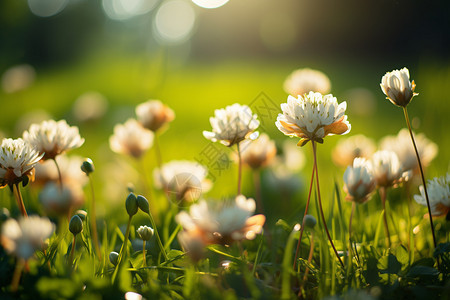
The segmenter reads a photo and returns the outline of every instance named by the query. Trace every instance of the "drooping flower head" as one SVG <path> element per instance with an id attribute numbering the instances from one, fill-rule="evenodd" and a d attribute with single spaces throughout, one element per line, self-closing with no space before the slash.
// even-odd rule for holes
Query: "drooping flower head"
<path id="1" fill-rule="evenodd" d="M 378 186 L 385 187 L 395 186 L 396 184 L 400 182 L 408 179 L 408 172 L 403 172 L 402 166 L 395 152 L 385 150 L 381 150 L 376 152 L 372 157 L 371 162 L 373 170 L 373 174 Z"/>
<path id="2" fill-rule="evenodd" d="M 370 199 L 370 195 L 374 190 L 376 186 L 376 182 L 372 173 L 372 167 L 369 161 L 364 158 L 355 158 L 352 166 L 348 166 L 344 174 L 344 190 L 347 194 L 346 200 L 353 201 L 359 203 L 364 203 Z"/>
<path id="3" fill-rule="evenodd" d="M 161 169 L 155 169 L 154 174 L 154 179 L 155 187 L 162 188 L 175 197 L 177 201 L 185 200 L 188 201 L 193 201 L 198 199 L 201 195 L 201 194 L 210 190 L 212 186 L 212 182 L 205 177 L 209 174 L 207 168 L 197 162 L 187 161 L 172 161 L 162 165 Z"/>
<path id="4" fill-rule="evenodd" d="M 375 144 L 373 140 L 363 135 L 355 135 L 348 138 L 340 140 L 336 146 L 333 150 L 332 155 L 333 161 L 336 165 L 344 167 L 351 166 L 355 158 L 359 157 L 363 157 L 369 159 L 374 153 L 376 148 Z"/>
<path id="5" fill-rule="evenodd" d="M 322 94 L 326 94 L 330 92 L 331 84 L 329 78 L 323 73 L 317 70 L 307 68 L 306 68 L 293 71 L 284 82 L 284 90 L 289 94 L 295 97 L 299 95 L 303 95 L 310 92 L 318 92 Z"/>
<path id="6" fill-rule="evenodd" d="M 276 125 L 281 132 L 291 137 L 296 136 L 300 138 L 299 146 L 303 146 L 310 140 L 322 143 L 325 136 L 336 134 L 341 135 L 349 132 L 351 127 L 345 114 L 346 106 L 346 101 L 338 104 L 337 99 L 330 94 L 324 96 L 319 93 L 310 92 L 310 94 L 300 95 L 296 98 L 288 95 L 287 103 L 281 104 L 282 113 L 278 114 Z"/>
<path id="7" fill-rule="evenodd" d="M 428 180 L 427 189 L 428 194 L 430 202 L 431 212 L 433 216 L 442 216 L 447 215 L 450 211 L 450 175 L 448 172 L 446 175 L 438 178 L 437 177 L 431 180 Z M 422 184 L 419 188 L 420 195 L 413 195 L 416 202 L 422 205 L 427 206 L 426 198 L 424 188 Z"/>
<path id="8" fill-rule="evenodd" d="M 114 134 L 110 137 L 109 142 L 111 150 L 117 153 L 130 155 L 136 158 L 140 158 L 153 144 L 154 135 L 152 131 L 149 130 L 142 127 L 139 122 L 134 119 L 129 119 L 123 124 L 119 124 L 115 125 L 114 130 Z"/>
<path id="9" fill-rule="evenodd" d="M 406 68 L 399 70 L 394 70 L 391 72 L 387 72 L 383 77 L 380 85 L 383 92 L 392 103 L 400 107 L 406 107 L 415 95 L 419 95 L 414 92 L 416 84 L 415 86 L 414 79 L 411 83 L 410 78 L 409 70 Z"/>
<path id="10" fill-rule="evenodd" d="M 388 136 L 382 139 L 381 144 L 381 149 L 392 151 L 396 153 L 402 166 L 403 171 L 411 170 L 416 174 L 420 173 L 416 154 L 413 147 L 408 129 L 405 128 L 400 130 L 397 136 Z M 426 168 L 436 156 L 438 152 L 438 146 L 427 138 L 423 133 L 416 135 L 414 133 L 417 148 L 421 161 L 423 167 Z"/>
<path id="11" fill-rule="evenodd" d="M 139 104 L 136 108 L 136 113 L 138 121 L 142 124 L 142 126 L 154 132 L 161 128 L 166 124 L 172 121 L 175 117 L 173 110 L 158 100 L 147 100 L 149 101 Z"/>
<path id="12" fill-rule="evenodd" d="M 44 154 L 37 151 L 29 144 L 20 139 L 14 139 L 6 138 L 2 140 L 0 156 L 0 187 L 4 187 L 7 185 L 11 186 L 20 183 L 24 180 L 26 184 L 29 180 L 34 181 L 34 166 L 40 161 Z"/>
<path id="13" fill-rule="evenodd" d="M 228 202 L 208 201 L 202 200 L 196 204 L 193 204 L 190 208 L 190 213 L 184 212 L 180 212 L 176 217 L 176 221 L 183 226 L 185 234 L 202 241 L 204 245 L 215 244 L 219 244 L 228 245 L 235 241 L 246 239 L 253 240 L 255 236 L 261 232 L 265 219 L 265 215 L 259 215 L 251 216 L 256 209 L 256 205 L 254 200 L 250 198 L 248 199 L 242 195 L 238 195 L 233 202 Z"/>
<path id="14" fill-rule="evenodd" d="M 215 110 L 215 117 L 211 117 L 210 121 L 212 128 L 212 132 L 207 131 L 203 131 L 204 137 L 214 142 L 219 141 L 226 146 L 230 147 L 235 144 L 239 143 L 247 138 L 253 139 L 257 137 L 257 134 L 253 135 L 254 132 L 258 127 L 260 123 L 257 119 L 257 115 L 252 113 L 251 109 L 246 105 L 241 105 L 236 103 L 223 109 L 219 109 Z"/>
<path id="15" fill-rule="evenodd" d="M 26 218 L 21 217 L 18 222 L 14 219 L 9 219 L 3 224 L 2 229 L 1 243 L 2 245 L 8 253 L 13 254 L 18 257 L 27 260 L 32 257 L 35 251 L 44 249 L 44 241 L 53 234 L 55 227 L 53 223 L 51 223 L 49 219 L 36 216 L 31 216 Z"/>
<path id="16" fill-rule="evenodd" d="M 270 164 L 273 160 L 276 154 L 276 149 L 275 142 L 269 138 L 268 134 L 262 133 L 256 140 L 252 141 L 248 140 L 243 142 L 242 149 L 242 161 L 253 169 L 257 169 L 263 166 Z"/>
<path id="17" fill-rule="evenodd" d="M 83 145 L 84 139 L 80 137 L 78 127 L 74 126 L 69 126 L 65 120 L 61 120 L 57 122 L 53 120 L 48 120 L 38 124 L 32 124 L 29 129 L 23 133 L 24 140 L 36 148 L 41 154 L 45 152 L 43 159 L 53 159 L 58 155 L 72 149 L 78 148 Z"/>

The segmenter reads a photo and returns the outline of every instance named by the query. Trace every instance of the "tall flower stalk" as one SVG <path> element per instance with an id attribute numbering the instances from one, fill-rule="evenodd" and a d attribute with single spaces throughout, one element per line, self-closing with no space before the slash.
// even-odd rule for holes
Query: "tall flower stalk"
<path id="1" fill-rule="evenodd" d="M 410 76 L 409 71 L 406 67 L 400 70 L 394 70 L 391 72 L 387 72 L 383 77 L 380 85 L 383 92 L 391 102 L 395 105 L 403 108 L 404 115 L 411 139 L 416 155 L 422 180 L 428 211 L 434 246 L 435 248 L 437 245 L 433 222 L 430 202 L 426 186 L 426 182 L 419 154 L 412 131 L 407 110 L 407 106 L 415 95 L 419 95 L 414 92 L 416 86 L 414 80 L 410 81 Z"/>

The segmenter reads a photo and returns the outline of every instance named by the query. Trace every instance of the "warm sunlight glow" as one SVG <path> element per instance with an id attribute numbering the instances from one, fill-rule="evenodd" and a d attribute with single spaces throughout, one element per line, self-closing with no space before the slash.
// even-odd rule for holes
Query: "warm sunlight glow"
<path id="1" fill-rule="evenodd" d="M 201 7 L 211 9 L 220 7 L 227 3 L 230 0 L 192 0 L 195 4 Z"/>

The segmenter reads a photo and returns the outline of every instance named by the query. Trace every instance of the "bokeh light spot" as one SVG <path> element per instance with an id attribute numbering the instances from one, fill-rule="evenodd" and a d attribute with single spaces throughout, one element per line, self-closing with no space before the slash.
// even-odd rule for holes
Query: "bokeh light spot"
<path id="1" fill-rule="evenodd" d="M 67 5 L 69 1 L 67 0 L 28 0 L 28 5 L 32 13 L 37 16 L 42 17 L 49 17 L 57 14 L 63 10 Z"/>
<path id="2" fill-rule="evenodd" d="M 227 3 L 230 0 L 192 0 L 195 4 L 201 7 L 211 9 L 220 7 Z"/>
<path id="3" fill-rule="evenodd" d="M 160 42 L 165 43 L 174 44 L 181 43 L 189 39 L 194 28 L 196 16 L 192 6 L 185 2 L 180 0 L 173 0 L 165 3 L 160 7 L 156 14 L 154 26 L 157 36 Z"/>
<path id="4" fill-rule="evenodd" d="M 154 8 L 158 1 L 156 0 L 103 0 L 102 3 L 103 9 L 106 14 L 110 19 L 117 20 L 126 20 L 136 16 L 145 14 L 149 12 Z"/>

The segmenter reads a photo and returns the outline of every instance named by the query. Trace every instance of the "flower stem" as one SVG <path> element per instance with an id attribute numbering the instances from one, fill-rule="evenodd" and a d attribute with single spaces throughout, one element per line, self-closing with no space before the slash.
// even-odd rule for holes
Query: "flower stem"
<path id="1" fill-rule="evenodd" d="M 420 158 L 419 154 L 415 141 L 412 131 L 408 115 L 407 108 L 403 106 L 403 110 L 405 118 L 410 135 L 414 148 L 416 155 L 422 180 L 428 211 L 433 241 L 435 249 L 437 245 L 435 234 L 432 216 L 430 203 L 427 190 L 426 181 L 424 176 L 423 169 Z"/>
<path id="2" fill-rule="evenodd" d="M 335 247 L 328 229 L 325 218 L 322 205 L 320 191 L 319 180 L 317 163 L 316 146 L 314 141 L 312 141 L 313 152 L 314 156 L 314 163 L 316 171 L 315 174 L 316 180 L 317 196 L 318 194 L 319 209 L 322 219 L 325 230 L 328 238 L 336 256 L 341 264 L 342 268 L 344 268 L 344 265 Z"/>
<path id="3" fill-rule="evenodd" d="M 167 261 L 169 260 L 164 248 L 158 232 L 155 221 L 154 220 L 150 211 L 148 213 L 152 227 L 153 227 L 155 236 L 157 241 L 158 246 L 160 249 L 160 251 L 163 256 L 166 262 Z"/>
<path id="4" fill-rule="evenodd" d="M 352 207 L 349 222 L 349 253 L 351 253 L 352 255 L 349 256 L 349 265 L 353 264 L 352 263 L 353 257 L 353 253 L 352 233 L 352 222 L 356 206 L 356 202 L 352 202 Z"/>
<path id="5" fill-rule="evenodd" d="M 22 196 L 19 188 L 19 184 L 14 184 L 13 186 L 13 190 L 16 200 L 18 204 L 19 210 L 20 210 L 23 217 L 28 217 L 24 204 Z"/>
<path id="6" fill-rule="evenodd" d="M 25 260 L 21 258 L 19 258 L 16 263 L 16 266 L 13 275 L 11 285 L 11 290 L 12 292 L 16 292 L 18 289 L 19 284 L 22 271 L 25 265 Z"/>
<path id="7" fill-rule="evenodd" d="M 114 271 L 112 278 L 112 283 L 114 284 L 122 262 L 123 257 L 126 256 L 127 250 L 127 246 L 130 230 L 132 216 L 129 216 L 129 219 L 127 225 L 126 232 L 124 238 L 124 240 L 119 253 L 118 260 L 116 265 L 116 269 Z"/>
<path id="8" fill-rule="evenodd" d="M 263 203 L 262 204 L 261 191 L 261 173 L 259 169 L 253 171 L 253 177 L 254 183 L 255 195 L 257 206 L 257 211 L 260 213 L 264 214 Z"/>
<path id="9" fill-rule="evenodd" d="M 63 184 L 61 171 L 59 165 L 56 160 L 56 158 L 53 158 L 53 160 L 57 169 L 59 181 L 59 183 L 61 194 L 63 190 Z"/>
<path id="10" fill-rule="evenodd" d="M 309 207 L 314 179 L 315 171 L 315 165 L 313 165 L 313 167 L 310 184 L 308 196 L 304 214 L 302 222 L 302 225 L 300 229 L 299 238 L 298 242 L 294 259 L 294 263 L 293 268 L 295 272 L 297 260 L 299 253 L 301 242 L 302 237 L 304 229 L 304 224 L 305 216 L 307 215 Z"/>
<path id="11" fill-rule="evenodd" d="M 314 233 L 315 232 L 311 231 L 310 244 L 310 249 L 308 257 L 308 264 L 311 264 L 312 259 L 314 251 Z M 298 298 L 301 298 L 302 296 L 302 292 L 305 284 L 307 280 L 307 277 L 309 273 L 309 266 L 307 266 L 303 278 L 298 294 Z"/>
<path id="12" fill-rule="evenodd" d="M 240 149 L 240 143 L 237 143 L 238 160 L 238 180 L 237 195 L 240 195 L 241 193 L 241 186 L 242 168 L 242 161 Z"/>
<path id="13" fill-rule="evenodd" d="M 381 200 L 384 213 L 383 216 L 383 220 L 384 224 L 385 232 L 388 242 L 388 244 L 387 244 L 389 248 L 391 247 L 391 243 L 390 234 L 388 226 L 387 216 L 386 205 L 385 206 L 386 200 L 386 188 L 384 187 L 380 187 L 379 190 L 379 192 Z"/>
<path id="14" fill-rule="evenodd" d="M 146 267 L 146 242 L 147 241 L 143 240 L 143 267 Z"/>
<path id="15" fill-rule="evenodd" d="M 72 245 L 71 250 L 69 257 L 69 261 L 68 262 L 69 266 L 72 266 L 73 262 L 74 253 L 76 245 L 76 234 L 74 234 L 73 237 Z"/>
<path id="16" fill-rule="evenodd" d="M 92 229 L 92 233 L 95 250 L 100 261 L 102 260 L 102 258 L 99 241 L 98 236 L 97 225 L 96 216 L 95 197 L 94 188 L 91 176 L 88 173 L 88 177 L 90 185 L 92 198 L 91 205 L 91 213 L 90 211 L 91 216 L 90 221 Z"/>

